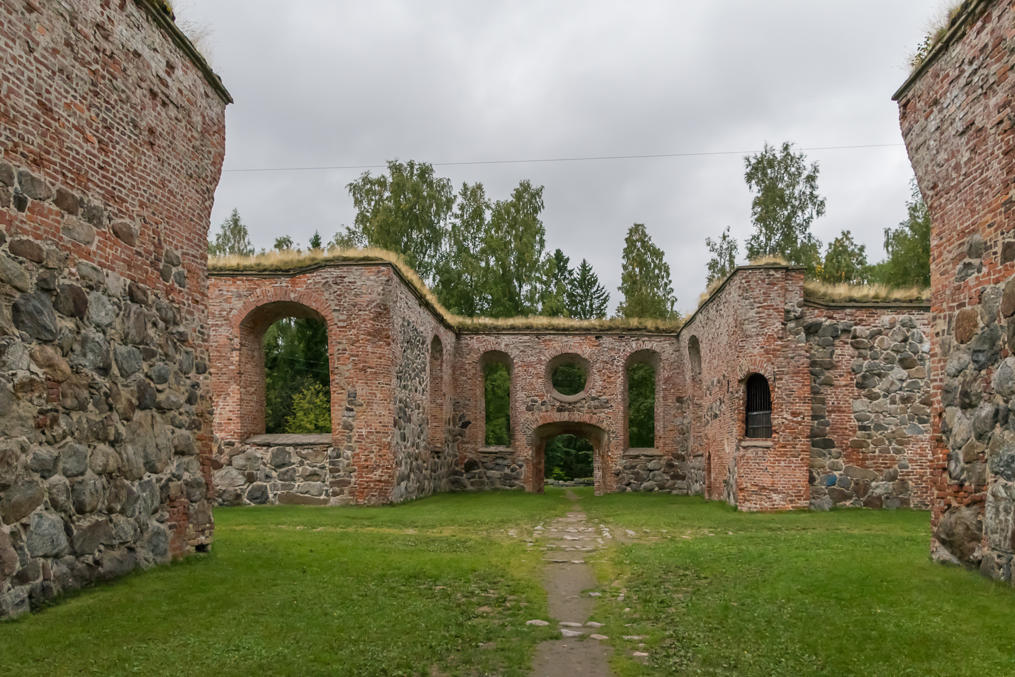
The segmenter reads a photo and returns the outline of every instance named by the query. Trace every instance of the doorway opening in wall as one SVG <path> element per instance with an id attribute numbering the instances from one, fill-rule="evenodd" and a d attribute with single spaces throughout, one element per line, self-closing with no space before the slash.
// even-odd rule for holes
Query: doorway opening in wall
<path id="1" fill-rule="evenodd" d="M 529 491 L 540 492 L 547 482 L 584 480 L 591 477 L 597 493 L 603 491 L 610 474 L 607 451 L 609 445 L 607 433 L 600 427 L 589 423 L 574 421 L 544 423 L 531 432 L 534 445 L 526 486 Z"/>
<path id="2" fill-rule="evenodd" d="M 322 320 L 311 317 L 284 317 L 270 325 L 262 338 L 265 378 L 265 433 L 313 434 L 331 433 L 330 379 L 326 325 Z"/>
<path id="3" fill-rule="evenodd" d="M 544 479 L 562 482 L 577 482 L 583 484 L 593 484 L 593 458 L 594 448 L 590 441 L 583 436 L 566 433 L 549 438 L 546 442 L 544 461 Z"/>

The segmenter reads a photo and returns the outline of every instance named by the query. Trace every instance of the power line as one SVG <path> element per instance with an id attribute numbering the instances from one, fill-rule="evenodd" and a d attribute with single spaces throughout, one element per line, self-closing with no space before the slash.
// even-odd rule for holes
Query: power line
<path id="1" fill-rule="evenodd" d="M 742 155 L 758 153 L 760 149 L 750 150 L 712 151 L 644 154 L 608 155 L 543 158 L 452 161 L 428 163 L 435 167 L 491 165 L 565 163 L 599 161 L 632 160 Z M 354 170 L 382 169 L 387 167 L 386 162 L 373 164 L 272 167 L 260 167 L 224 169 L 223 173 L 302 172 L 309 171 Z M 900 143 L 866 144 L 804 147 L 796 150 L 812 152 L 817 151 L 889 148 L 904 146 Z"/>

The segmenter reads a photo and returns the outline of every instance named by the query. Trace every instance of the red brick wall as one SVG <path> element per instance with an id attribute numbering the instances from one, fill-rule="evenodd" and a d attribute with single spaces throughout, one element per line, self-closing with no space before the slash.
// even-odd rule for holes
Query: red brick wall
<path id="1" fill-rule="evenodd" d="M 211 543 L 210 495 L 211 405 L 207 381 L 206 232 L 224 150 L 224 109 L 228 96 L 181 36 L 147 2 L 40 2 L 12 0 L 0 4 L 0 333 L 0 559 L 0 616 L 19 612 L 69 588 L 165 560 Z"/>
<path id="2" fill-rule="evenodd" d="M 770 510 L 807 507 L 808 499 L 809 430 L 811 401 L 807 354 L 800 336 L 790 332 L 786 321 L 802 315 L 803 275 L 801 270 L 764 266 L 739 269 L 681 330 L 679 340 L 681 359 L 688 359 L 688 344 L 694 336 L 700 345 L 701 365 L 700 386 L 689 369 L 684 375 L 687 391 L 697 394 L 691 418 L 692 464 L 704 486 L 690 489 L 703 492 L 707 498 L 727 500 L 745 510 Z M 773 438 L 762 441 L 745 441 L 745 383 L 751 373 L 760 373 L 768 379 L 772 400 Z"/>
<path id="3" fill-rule="evenodd" d="M 935 558 L 976 567 L 989 576 L 1010 581 L 1015 538 L 1015 435 L 1012 430 L 1012 349 L 1015 332 L 1015 283 L 1015 125 L 1012 68 L 1015 63 L 1015 3 L 1011 0 L 967 2 L 943 44 L 897 94 L 902 132 L 921 190 L 932 216 L 931 263 L 933 330 L 932 355 L 936 485 L 932 522 L 932 547 Z"/>
<path id="4" fill-rule="evenodd" d="M 332 446 L 352 457 L 353 474 L 330 479 L 334 482 L 352 480 L 351 494 L 357 503 L 382 503 L 412 499 L 446 487 L 446 477 L 454 458 L 453 447 L 435 455 L 429 435 L 430 354 L 435 335 L 444 352 L 442 378 L 448 384 L 454 334 L 425 307 L 388 264 L 331 266 L 289 275 L 227 275 L 213 272 L 210 288 L 210 317 L 216 434 L 222 441 L 237 442 L 264 431 L 264 378 L 261 339 L 268 326 L 281 317 L 310 313 L 323 318 L 327 326 L 331 380 Z M 445 407 L 437 409 L 450 412 L 450 397 L 444 387 Z"/>
<path id="5" fill-rule="evenodd" d="M 644 490 L 665 489 L 686 492 L 686 447 L 678 429 L 683 411 L 683 364 L 673 336 L 651 334 L 513 332 L 507 333 L 462 333 L 458 340 L 455 371 L 455 409 L 468 423 L 458 448 L 461 471 L 480 475 L 466 478 L 458 486 L 473 488 L 524 486 L 529 491 L 540 491 L 543 483 L 541 445 L 548 437 L 568 431 L 588 437 L 595 447 L 594 466 L 597 493 L 641 489 L 647 480 L 655 482 Z M 632 357 L 649 359 L 656 366 L 656 387 L 655 448 L 660 463 L 669 466 L 666 478 L 637 480 L 628 476 L 627 421 L 627 367 Z M 498 359 L 505 354 L 511 366 L 510 449 L 497 451 L 486 449 L 483 366 L 491 354 Z M 547 378 L 547 365 L 561 354 L 576 354 L 589 364 L 585 394 L 574 402 L 556 397 Z M 486 465 L 488 456 L 519 468 L 519 474 L 484 478 L 478 468 Z"/>

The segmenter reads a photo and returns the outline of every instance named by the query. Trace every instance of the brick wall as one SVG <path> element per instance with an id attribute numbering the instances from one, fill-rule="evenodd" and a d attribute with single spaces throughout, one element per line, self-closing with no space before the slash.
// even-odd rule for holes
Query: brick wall
<path id="1" fill-rule="evenodd" d="M 224 108 L 229 96 L 175 27 L 149 2 L 42 2 L 13 0 L 0 4 L 0 306 L 0 615 L 18 614 L 66 590 L 178 556 L 212 542 L 210 502 L 211 400 L 207 381 L 206 232 L 224 150 Z"/>
<path id="2" fill-rule="evenodd" d="M 965 3 L 939 47 L 897 93 L 902 131 L 921 191 L 931 212 L 932 360 L 935 495 L 932 520 L 932 552 L 936 559 L 978 568 L 987 576 L 1010 581 L 1015 538 L 1015 420 L 1010 414 L 1015 393 L 1015 360 L 1012 356 L 1015 319 L 1015 125 L 1012 68 L 1015 63 L 1015 3 L 1011 0 L 980 0 Z"/>
<path id="3" fill-rule="evenodd" d="M 738 269 L 681 330 L 679 341 L 681 355 L 691 360 L 689 348 L 696 343 L 700 352 L 701 369 L 685 372 L 686 391 L 692 394 L 690 425 L 692 477 L 699 478 L 690 489 L 711 499 L 723 499 L 746 510 L 769 510 L 807 507 L 808 501 L 808 468 L 811 395 L 806 350 L 800 332 L 790 333 L 786 321 L 802 315 L 803 271 L 781 266 L 755 266 Z M 766 440 L 745 440 L 745 383 L 753 372 L 766 376 L 771 391 L 773 436 Z"/>
<path id="4" fill-rule="evenodd" d="M 781 265 L 740 268 L 677 335 L 646 332 L 452 330 L 390 264 L 353 265 L 339 262 L 300 272 L 272 274 L 213 273 L 211 280 L 212 350 L 217 433 L 223 442 L 214 464 L 224 483 L 218 498 L 224 502 L 248 501 L 245 491 L 271 503 L 275 470 L 246 439 L 263 431 L 263 360 L 259 339 L 270 322 L 288 313 L 314 313 L 327 321 L 332 375 L 333 438 L 326 499 L 331 504 L 396 502 L 447 490 L 520 489 L 542 491 L 546 441 L 563 432 L 583 436 L 593 444 L 595 491 L 664 491 L 723 499 L 748 511 L 861 504 L 870 507 L 926 506 L 929 495 L 926 309 L 878 305 L 832 308 L 804 301 L 802 271 Z M 627 372 L 634 363 L 648 363 L 655 371 L 655 441 L 649 449 L 630 448 L 627 425 Z M 484 368 L 493 361 L 507 365 L 511 376 L 509 444 L 486 446 Z M 753 373 L 765 374 L 772 390 L 774 436 L 764 440 L 745 440 L 745 380 Z M 560 361 L 579 361 L 588 370 L 585 391 L 571 397 L 555 392 L 549 375 Z"/>

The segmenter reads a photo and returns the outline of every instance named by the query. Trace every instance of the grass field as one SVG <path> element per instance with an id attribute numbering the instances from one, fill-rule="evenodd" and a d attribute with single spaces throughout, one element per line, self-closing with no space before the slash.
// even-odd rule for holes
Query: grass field
<path id="1" fill-rule="evenodd" d="M 0 626 L 0 675 L 117 674 L 298 674 L 303 675 L 526 674 L 534 644 L 555 635 L 554 629 L 525 626 L 526 619 L 547 617 L 540 583 L 541 553 L 524 545 L 532 526 L 564 513 L 571 505 L 557 490 L 542 496 L 515 494 L 445 495 L 387 509 L 280 507 L 219 509 L 214 552 L 84 591 L 40 613 Z M 930 563 L 926 512 L 843 511 L 828 513 L 746 514 L 695 498 L 633 494 L 597 497 L 579 491 L 590 519 L 606 523 L 627 540 L 595 555 L 602 593 L 596 615 L 615 647 L 614 667 L 620 674 L 807 675 L 1015 675 L 1015 591 L 960 570 Z M 646 665 L 628 657 L 637 644 L 622 635 L 645 635 Z"/>

